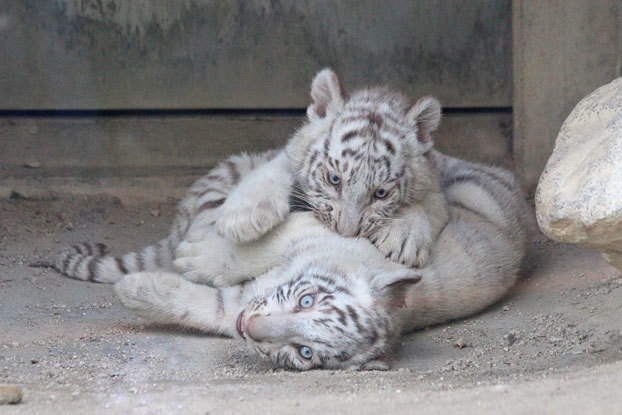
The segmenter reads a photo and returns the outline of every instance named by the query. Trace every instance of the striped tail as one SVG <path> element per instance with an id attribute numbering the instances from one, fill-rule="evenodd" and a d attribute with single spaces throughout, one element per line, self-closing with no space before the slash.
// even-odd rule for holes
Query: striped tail
<path id="1" fill-rule="evenodd" d="M 131 252 L 120 257 L 106 256 L 107 250 L 106 245 L 99 243 L 93 244 L 86 242 L 71 246 L 62 250 L 55 261 L 55 268 L 64 275 L 74 279 L 99 283 L 114 283 L 127 274 L 143 271 L 170 270 L 172 267 L 174 246 L 169 236 L 154 245 L 145 247 L 139 253 Z"/>

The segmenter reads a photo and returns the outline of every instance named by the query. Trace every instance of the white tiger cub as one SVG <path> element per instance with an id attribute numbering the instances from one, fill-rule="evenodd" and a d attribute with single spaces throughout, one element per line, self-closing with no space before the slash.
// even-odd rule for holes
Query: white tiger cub
<path id="1" fill-rule="evenodd" d="M 437 154 L 433 155 L 449 202 L 450 220 L 432 247 L 427 267 L 417 270 L 389 261 L 367 239 L 342 237 L 321 224 L 310 212 L 295 212 L 281 225 L 264 237 L 252 243 L 236 244 L 218 235 L 214 226 L 221 207 L 239 180 L 274 158 L 274 153 L 256 156 L 235 156 L 225 161 L 192 186 L 182 203 L 170 236 L 155 246 L 117 258 L 104 256 L 105 246 L 81 244 L 63 252 L 55 265 L 60 271 L 73 278 L 98 282 L 117 282 L 115 289 L 125 306 L 155 321 L 174 323 L 243 339 L 259 355 L 270 358 L 276 365 L 303 370 L 313 368 L 383 368 L 399 334 L 420 327 L 466 316 L 479 311 L 503 297 L 514 283 L 526 246 L 527 212 L 524 200 L 512 175 L 507 171 L 476 165 Z M 190 281 L 214 283 L 216 287 L 196 284 Z M 183 272 L 184 278 L 172 269 Z"/>
<path id="2" fill-rule="evenodd" d="M 200 242 L 182 242 L 177 249 L 176 267 L 189 275 L 199 267 L 197 275 L 221 273 L 227 281 L 246 281 L 229 287 L 211 287 L 190 282 L 178 274 L 164 271 L 134 273 L 126 276 L 115 285 L 115 290 L 124 305 L 141 315 L 159 322 L 172 323 L 242 339 L 257 355 L 270 359 L 275 365 L 300 370 L 316 368 L 388 369 L 388 359 L 399 335 L 417 328 L 466 316 L 481 310 L 503 297 L 514 284 L 526 248 L 528 215 L 526 204 L 512 175 L 507 171 L 482 166 L 439 155 L 435 161 L 442 172 L 442 180 L 449 202 L 450 219 L 433 245 L 428 265 L 418 270 L 388 260 L 367 239 L 342 237 L 321 224 L 310 212 L 295 212 L 265 237 L 249 244 L 234 244 L 217 234 L 213 225 Z"/>
<path id="3" fill-rule="evenodd" d="M 223 205 L 222 213 L 216 222 L 218 231 L 232 241 L 245 242 L 254 240 L 285 219 L 289 209 L 287 202 L 292 186 L 298 201 L 312 210 L 320 221 L 343 236 L 359 236 L 369 238 L 384 255 L 396 262 L 417 267 L 425 265 L 429 257 L 429 249 L 448 220 L 447 202 L 440 188 L 438 171 L 434 164 L 431 133 L 438 127 L 441 116 L 440 104 L 433 97 L 424 97 L 414 103 L 402 95 L 384 88 L 361 89 L 346 96 L 335 73 L 328 68 L 316 74 L 311 87 L 312 104 L 307 109 L 308 120 L 289 141 L 283 154 L 240 183 Z"/>
<path id="4" fill-rule="evenodd" d="M 411 266 L 423 266 L 429 258 L 429 249 L 448 219 L 448 206 L 439 184 L 439 173 L 436 159 L 443 156 L 433 151 L 431 135 L 440 122 L 440 104 L 430 96 L 413 103 L 401 94 L 380 88 L 359 90 L 346 97 L 334 72 L 327 68 L 316 75 L 311 86 L 312 103 L 307 110 L 308 120 L 290 140 L 283 152 L 272 151 L 261 155 L 229 157 L 209 174 L 195 183 L 181 203 L 169 236 L 153 246 L 146 247 L 140 253 L 130 253 L 120 258 L 100 257 L 97 246 L 86 244 L 66 251 L 57 259 L 57 269 L 76 278 L 100 282 L 113 282 L 128 272 L 172 268 L 175 247 L 183 240 L 199 241 L 213 230 L 214 222 L 219 233 L 235 243 L 255 240 L 283 221 L 289 214 L 291 193 L 322 222 L 344 236 L 360 236 L 369 238 L 382 253 L 393 261 Z M 229 281 L 220 274 L 201 273 L 201 268 L 195 266 L 186 277 L 216 284 L 235 284 L 238 280 Z M 78 254 L 88 254 L 79 260 L 74 254 L 76 249 Z"/>

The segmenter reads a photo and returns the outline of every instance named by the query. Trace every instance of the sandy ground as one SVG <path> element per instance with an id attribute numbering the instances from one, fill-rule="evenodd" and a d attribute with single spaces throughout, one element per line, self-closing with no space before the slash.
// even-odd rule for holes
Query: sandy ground
<path id="1" fill-rule="evenodd" d="M 86 240 L 104 242 L 117 253 L 149 243 L 165 235 L 174 211 L 175 200 L 127 205 L 110 196 L 69 196 L 50 200 L 0 199 L 0 383 L 19 384 L 25 392 L 22 404 L 0 407 L 0 414 L 82 413 L 127 414 L 174 413 L 192 414 L 260 413 L 351 413 L 525 413 L 622 413 L 622 275 L 595 254 L 573 246 L 553 243 L 540 236 L 533 244 L 527 272 L 513 294 L 501 303 L 470 319 L 425 330 L 404 337 L 391 372 L 352 372 L 316 371 L 301 373 L 278 370 L 249 356 L 240 344 L 232 340 L 148 324 L 122 308 L 109 287 L 61 278 L 52 270 L 29 267 L 33 261 L 48 260 L 65 244 Z"/>

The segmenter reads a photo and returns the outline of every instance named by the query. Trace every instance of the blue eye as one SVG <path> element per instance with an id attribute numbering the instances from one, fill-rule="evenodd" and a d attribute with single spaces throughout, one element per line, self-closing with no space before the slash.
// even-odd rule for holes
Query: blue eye
<path id="1" fill-rule="evenodd" d="M 303 296 L 302 296 L 299 301 L 299 306 L 302 308 L 307 308 L 311 307 L 314 303 L 314 295 L 312 294 L 307 294 Z"/>
<path id="2" fill-rule="evenodd" d="M 376 198 L 381 199 L 387 196 L 388 193 L 386 189 L 382 188 L 378 188 L 380 189 L 377 189 L 374 195 Z"/>
<path id="3" fill-rule="evenodd" d="M 341 180 L 339 176 L 333 173 L 329 173 L 327 176 L 328 181 L 333 185 L 337 186 L 338 185 L 341 183 Z"/>
<path id="4" fill-rule="evenodd" d="M 311 348 L 310 348 L 307 346 L 300 345 L 299 347 L 298 345 L 298 352 L 303 359 L 309 360 L 311 359 L 313 354 Z"/>

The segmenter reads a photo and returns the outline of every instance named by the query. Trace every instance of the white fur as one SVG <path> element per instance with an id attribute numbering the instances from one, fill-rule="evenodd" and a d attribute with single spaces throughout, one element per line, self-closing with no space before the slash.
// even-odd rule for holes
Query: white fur
<path id="1" fill-rule="evenodd" d="M 277 157 L 254 170 L 252 174 L 247 176 L 227 197 L 226 201 L 219 211 L 219 216 L 216 222 L 216 227 L 219 234 L 233 241 L 240 242 L 246 242 L 258 239 L 278 224 L 284 221 L 289 211 L 289 199 L 293 178 L 288 169 L 288 163 L 285 153 L 280 153 Z"/>

